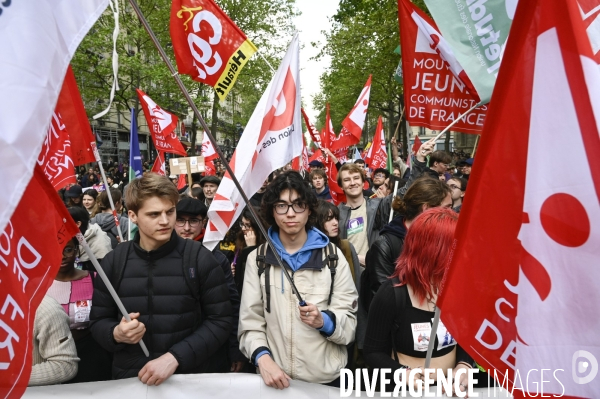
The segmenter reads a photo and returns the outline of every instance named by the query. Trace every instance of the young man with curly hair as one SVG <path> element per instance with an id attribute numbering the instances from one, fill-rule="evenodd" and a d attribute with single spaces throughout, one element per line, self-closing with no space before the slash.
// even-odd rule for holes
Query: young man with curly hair
<path id="1" fill-rule="evenodd" d="M 357 293 L 348 264 L 341 251 L 334 246 L 328 246 L 329 238 L 314 227 L 316 222 L 317 199 L 313 191 L 296 171 L 287 171 L 278 176 L 265 191 L 262 202 L 262 211 L 266 221 L 271 227 L 268 234 L 301 296 L 306 302 L 306 306 L 300 306 L 297 298 L 270 248 L 261 247 L 249 254 L 246 265 L 241 305 L 238 335 L 242 352 L 257 366 L 266 385 L 282 390 L 290 385 L 288 379 L 296 379 L 308 382 L 339 385 L 339 372 L 347 363 L 347 345 L 355 340 Z M 330 273 L 332 268 L 325 255 L 328 250 L 337 257 L 336 273 Z M 265 259 L 257 262 L 257 254 Z"/>

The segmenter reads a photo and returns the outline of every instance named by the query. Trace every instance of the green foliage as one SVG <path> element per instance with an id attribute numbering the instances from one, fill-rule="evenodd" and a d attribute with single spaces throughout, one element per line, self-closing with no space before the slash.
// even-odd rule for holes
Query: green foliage
<path id="1" fill-rule="evenodd" d="M 403 87 L 392 77 L 400 59 L 394 51 L 399 44 L 398 5 L 396 0 L 340 0 L 338 11 L 332 20 L 332 31 L 326 35 L 327 42 L 317 58 L 327 55 L 331 56 L 331 66 L 320 78 L 322 90 L 314 99 L 315 108 L 322 110 L 318 119 L 318 127 L 324 124 L 326 103 L 330 103 L 330 111 L 335 132 L 340 130 L 342 121 L 353 106 L 369 75 L 373 74 L 368 117 L 364 130 L 372 137 L 378 116 L 382 115 L 388 119 L 389 125 L 384 128 L 388 133 L 395 128 L 403 102 Z"/>
<path id="2" fill-rule="evenodd" d="M 127 0 L 117 0 L 120 7 L 120 32 L 117 44 L 117 51 L 119 55 L 119 81 L 120 90 L 116 91 L 112 109 L 122 111 L 134 107 L 140 112 L 135 88 L 139 87 L 164 108 L 183 117 L 188 114 L 188 105 L 151 40 Z M 275 68 L 283 55 L 293 32 L 292 18 L 295 14 L 294 0 L 216 0 L 217 3 L 254 43 Z M 109 8 L 99 19 L 79 47 L 72 61 L 75 74 L 89 117 L 106 108 L 112 82 L 112 37 L 114 26 L 113 14 Z M 269 68 L 256 54 L 242 72 L 230 95 L 240 97 L 241 108 L 234 113 L 234 122 L 245 124 L 272 75 Z M 171 61 L 175 65 L 169 29 L 171 0 L 138 0 L 139 6 Z M 213 105 L 211 95 L 212 87 L 193 81 L 188 76 L 180 75 L 186 87 L 205 118 L 210 120 L 210 110 Z"/>

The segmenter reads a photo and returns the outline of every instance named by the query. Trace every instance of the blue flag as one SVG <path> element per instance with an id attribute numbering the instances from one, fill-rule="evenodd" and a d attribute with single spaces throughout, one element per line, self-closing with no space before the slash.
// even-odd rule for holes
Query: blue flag
<path id="1" fill-rule="evenodd" d="M 135 114 L 135 109 L 132 108 L 131 113 L 130 145 L 129 173 L 129 181 L 132 181 L 133 179 L 142 177 L 143 171 L 142 161 L 140 153 L 136 119 Z"/>
<path id="2" fill-rule="evenodd" d="M 362 159 L 361 155 L 360 154 L 360 153 L 356 147 L 355 146 L 353 160 L 355 161 L 359 159 Z"/>

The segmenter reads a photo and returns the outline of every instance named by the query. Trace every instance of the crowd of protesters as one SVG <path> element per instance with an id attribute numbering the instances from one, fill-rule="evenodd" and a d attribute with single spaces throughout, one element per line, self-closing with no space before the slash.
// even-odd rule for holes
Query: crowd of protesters
<path id="1" fill-rule="evenodd" d="M 347 367 L 406 369 L 423 367 L 430 336 L 436 340 L 431 367 L 455 371 L 477 366 L 441 323 L 437 332 L 431 332 L 431 322 L 473 162 L 467 155 L 434 150 L 435 142 L 425 142 L 411 158 L 409 167 L 398 155 L 397 144 L 392 140 L 393 168 L 370 170 L 362 159 L 341 163 L 328 150 L 338 169 L 337 182 L 347 200 L 334 206 L 323 164 L 313 160 L 306 175 L 285 168 L 272 173 L 213 252 L 202 246 L 209 208 L 221 182 L 220 173 L 215 176 L 192 175 L 192 181 L 177 189 L 177 176 L 164 177 L 149 172 L 129 183 L 128 164 L 107 164 L 105 185 L 96 166 L 78 169 L 77 184 L 60 191 L 70 213 L 93 252 L 88 255 L 74 238 L 65 245 L 59 271 L 36 315 L 33 370 L 30 385 L 82 382 L 138 377 L 145 384 L 158 385 L 175 373 L 244 372 L 259 373 L 267 386 L 284 390 L 294 379 L 339 387 L 340 369 Z M 93 267 L 92 257 L 97 258 L 129 315 L 128 322 Z M 149 358 L 142 352 L 140 341 L 148 348 Z"/>

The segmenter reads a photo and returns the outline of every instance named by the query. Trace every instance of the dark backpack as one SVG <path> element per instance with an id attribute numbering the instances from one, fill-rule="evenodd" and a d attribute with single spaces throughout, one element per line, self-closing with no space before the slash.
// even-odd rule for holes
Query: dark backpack
<path id="1" fill-rule="evenodd" d="M 259 280 L 263 272 L 265 273 L 265 288 L 267 300 L 266 311 L 270 314 L 270 267 L 267 267 L 266 261 L 267 247 L 266 243 L 259 246 L 256 259 L 257 263 Z M 331 274 L 331 282 L 330 291 L 328 299 L 328 305 L 330 305 L 332 296 L 337 265 L 338 259 L 337 251 L 332 243 L 329 243 L 325 248 L 325 252 L 326 258 L 323 264 L 323 267 L 328 266 Z"/>
<path id="2" fill-rule="evenodd" d="M 198 256 L 202 249 L 202 243 L 191 240 L 185 240 L 183 255 L 182 267 L 185 280 L 196 302 L 200 300 L 200 286 L 197 278 L 198 272 Z M 133 245 L 132 240 L 118 245 L 114 250 L 114 255 L 115 262 L 110 279 L 113 285 L 115 292 L 118 292 L 124 272 L 126 262 Z"/>

